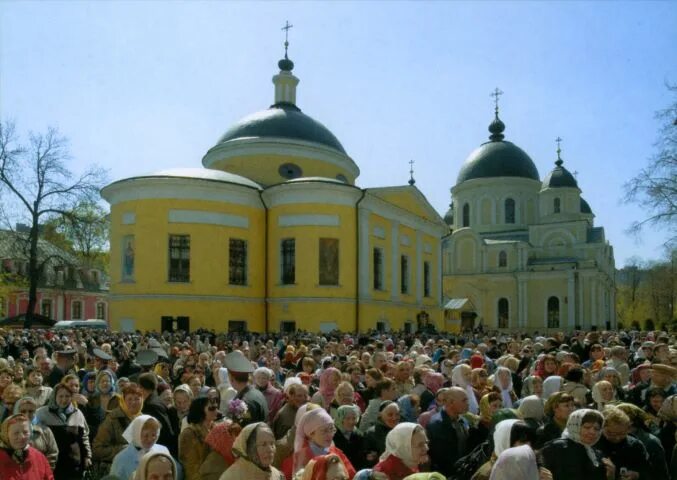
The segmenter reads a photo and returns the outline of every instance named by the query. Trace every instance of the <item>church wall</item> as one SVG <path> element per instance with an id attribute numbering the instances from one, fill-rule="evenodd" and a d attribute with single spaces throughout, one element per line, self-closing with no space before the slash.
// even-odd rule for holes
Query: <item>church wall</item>
<path id="1" fill-rule="evenodd" d="M 527 294 L 528 315 L 527 328 L 534 330 L 543 331 L 547 329 L 547 302 L 550 297 L 557 297 L 559 301 L 559 326 L 549 330 L 568 329 L 568 296 L 566 272 L 557 272 L 551 273 L 547 272 L 532 274 L 527 282 L 528 296 Z"/>
<path id="2" fill-rule="evenodd" d="M 257 155 L 255 156 L 241 156 L 230 158 L 215 165 L 222 170 L 249 178 L 262 185 L 272 185 L 288 181 L 290 177 L 283 177 L 279 171 L 279 167 L 285 164 L 292 164 L 298 166 L 301 170 L 301 174 L 297 177 L 324 177 L 337 180 L 337 175 L 342 175 L 347 179 L 349 184 L 353 184 L 355 180 L 354 175 L 347 169 L 337 164 L 316 159 L 292 155 Z"/>

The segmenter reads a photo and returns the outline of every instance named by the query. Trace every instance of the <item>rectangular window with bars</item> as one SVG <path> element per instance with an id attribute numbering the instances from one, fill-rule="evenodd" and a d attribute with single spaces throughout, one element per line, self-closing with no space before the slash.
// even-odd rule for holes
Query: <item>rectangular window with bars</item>
<path id="1" fill-rule="evenodd" d="M 424 297 L 431 297 L 431 266 L 430 262 L 426 261 L 423 264 L 423 277 Z"/>
<path id="2" fill-rule="evenodd" d="M 281 283 L 285 285 L 294 284 L 295 282 L 295 239 L 291 238 L 281 240 Z"/>
<path id="3" fill-rule="evenodd" d="M 246 240 L 240 239 L 229 239 L 229 284 L 234 285 L 247 285 L 247 244 Z"/>
<path id="4" fill-rule="evenodd" d="M 384 277 L 383 264 L 383 250 L 380 248 L 373 248 L 373 288 L 376 290 L 383 290 L 384 288 L 383 275 Z"/>
<path id="5" fill-rule="evenodd" d="M 44 299 L 46 300 L 42 300 L 41 307 L 41 315 L 50 318 L 52 317 L 52 303 L 51 299 Z"/>
<path id="6" fill-rule="evenodd" d="M 402 254 L 401 259 L 400 271 L 401 275 L 401 294 L 409 294 L 409 261 L 408 256 Z"/>
<path id="7" fill-rule="evenodd" d="M 339 285 L 339 240 L 334 238 L 319 238 L 319 285 Z"/>
<path id="8" fill-rule="evenodd" d="M 78 301 L 74 301 L 72 304 L 71 319 L 76 320 L 82 319 L 82 302 Z"/>
<path id="9" fill-rule="evenodd" d="M 96 306 L 96 318 L 100 320 L 105 320 L 105 304 L 103 303 L 97 303 Z"/>
<path id="10" fill-rule="evenodd" d="M 190 235 L 169 235 L 169 282 L 190 282 Z"/>

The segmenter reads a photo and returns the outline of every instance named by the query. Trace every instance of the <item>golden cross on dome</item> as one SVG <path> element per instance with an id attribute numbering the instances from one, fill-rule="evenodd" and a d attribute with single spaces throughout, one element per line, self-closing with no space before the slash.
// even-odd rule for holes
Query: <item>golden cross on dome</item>
<path id="1" fill-rule="evenodd" d="M 501 91 L 497 86 L 494 91 L 490 94 L 490 96 L 494 97 L 495 107 L 495 113 L 498 114 L 499 108 L 498 109 L 499 97 L 505 92 Z"/>
<path id="2" fill-rule="evenodd" d="M 285 44 L 284 42 L 285 48 L 285 57 L 287 54 L 287 49 L 289 44 L 288 39 L 288 33 L 291 28 L 294 26 L 290 24 L 287 19 L 285 26 L 280 29 L 285 31 Z"/>

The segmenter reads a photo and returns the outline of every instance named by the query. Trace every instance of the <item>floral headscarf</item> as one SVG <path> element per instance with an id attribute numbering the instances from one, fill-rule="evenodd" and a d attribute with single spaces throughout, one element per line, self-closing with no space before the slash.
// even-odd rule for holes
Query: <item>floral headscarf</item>
<path id="1" fill-rule="evenodd" d="M 417 429 L 424 430 L 419 424 L 410 422 L 404 422 L 398 424 L 387 434 L 385 442 L 385 451 L 380 457 L 380 461 L 384 461 L 391 455 L 397 457 L 406 465 L 411 468 L 419 467 L 417 463 L 413 458 L 411 439 Z"/>
<path id="2" fill-rule="evenodd" d="M 599 425 L 603 428 L 604 422 L 604 418 L 601 413 L 591 409 L 580 409 L 575 411 L 569 416 L 566 427 L 562 435 L 562 438 L 567 438 L 585 447 L 587 455 L 597 468 L 599 465 L 599 461 L 592 447 L 581 442 L 580 432 L 583 422 L 583 418 L 587 415 L 595 416 L 598 420 Z M 601 427 L 598 438 L 601 436 Z"/>
<path id="3" fill-rule="evenodd" d="M 356 422 L 359 422 L 360 414 L 360 409 L 355 405 L 341 405 L 337 410 L 336 419 L 335 423 L 337 428 L 340 432 L 344 434 L 346 433 L 343 426 L 343 422 L 346 416 L 350 413 L 354 414 L 356 417 Z"/>
<path id="4" fill-rule="evenodd" d="M 13 461 L 19 464 L 23 463 L 28 453 L 29 445 L 28 441 L 24 449 L 15 450 L 11 445 L 9 437 L 9 430 L 11 426 L 17 423 L 22 422 L 30 423 L 27 417 L 22 414 L 15 414 L 4 420 L 0 426 L 0 447 L 9 453 Z"/>
<path id="5" fill-rule="evenodd" d="M 71 391 L 67 385 L 61 384 L 57 384 L 54 388 L 50 397 L 47 405 L 49 410 L 54 413 L 65 423 L 66 423 L 71 414 L 77 409 L 71 401 L 65 408 L 59 406 L 56 401 L 56 396 L 60 390 L 65 389 L 72 395 Z"/>

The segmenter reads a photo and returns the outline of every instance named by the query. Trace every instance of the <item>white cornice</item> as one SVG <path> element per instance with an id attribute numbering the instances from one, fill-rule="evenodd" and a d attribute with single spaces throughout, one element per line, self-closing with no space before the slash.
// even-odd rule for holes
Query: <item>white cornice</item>
<path id="1" fill-rule="evenodd" d="M 494 177 L 490 178 L 478 178 L 465 181 L 452 187 L 451 190 L 452 195 L 456 195 L 475 190 L 482 190 L 487 189 L 494 190 L 498 189 L 515 191 L 517 188 L 522 187 L 530 191 L 530 193 L 538 194 L 541 188 L 542 182 L 530 179 L 519 177 Z"/>
<path id="2" fill-rule="evenodd" d="M 263 191 L 263 197 L 268 208 L 270 208 L 282 205 L 312 203 L 317 204 L 341 205 L 354 207 L 361 195 L 361 190 L 356 187 L 344 184 L 330 182 L 314 181 L 308 181 L 306 182 L 297 182 L 280 184 L 269 187 Z"/>
<path id="3" fill-rule="evenodd" d="M 183 178 L 151 177 L 138 177 L 117 181 L 103 188 L 101 192 L 102 197 L 112 205 L 128 201 L 142 200 L 169 199 L 202 200 L 237 204 L 259 209 L 263 208 L 259 193 L 255 189 L 240 185 L 207 180 Z"/>
<path id="4" fill-rule="evenodd" d="M 211 168 L 223 160 L 237 157 L 260 156 L 285 156 L 305 158 L 327 162 L 345 169 L 355 178 L 359 176 L 360 172 L 359 168 L 353 160 L 347 155 L 318 143 L 296 139 L 278 138 L 267 138 L 251 137 L 249 138 L 239 138 L 215 145 L 205 155 L 202 160 L 202 164 L 207 168 Z"/>
<path id="5" fill-rule="evenodd" d="M 364 198 L 359 207 L 367 209 L 378 215 L 411 228 L 415 230 L 419 230 L 435 238 L 439 238 L 448 233 L 448 226 L 442 221 L 440 223 L 429 220 L 382 199 L 375 195 L 369 193 L 368 188 Z"/>

